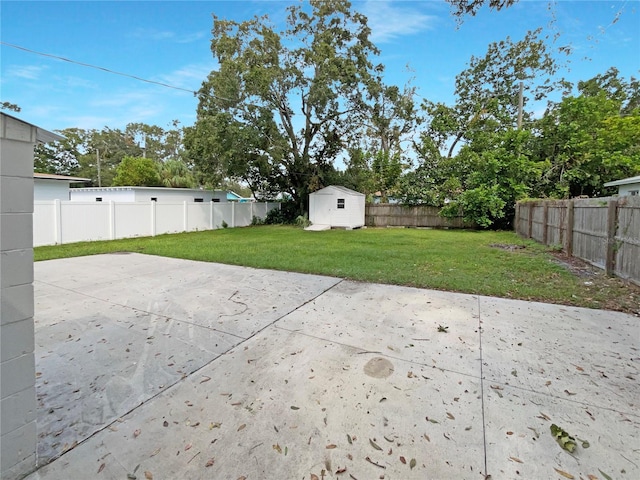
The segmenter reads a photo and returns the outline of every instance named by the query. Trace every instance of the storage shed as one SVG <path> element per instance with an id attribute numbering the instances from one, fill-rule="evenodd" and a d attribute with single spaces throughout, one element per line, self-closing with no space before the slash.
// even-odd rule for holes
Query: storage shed
<path id="1" fill-rule="evenodd" d="M 34 201 L 44 201 L 55 200 L 68 201 L 70 198 L 70 185 L 74 183 L 81 183 L 90 182 L 91 180 L 87 178 L 75 177 L 63 175 L 40 173 L 34 173 Z"/>
<path id="2" fill-rule="evenodd" d="M 322 226 L 329 228 L 337 227 L 350 229 L 363 227 L 365 224 L 365 195 L 342 186 L 328 186 L 309 195 L 309 219 L 314 227 L 318 230 Z"/>

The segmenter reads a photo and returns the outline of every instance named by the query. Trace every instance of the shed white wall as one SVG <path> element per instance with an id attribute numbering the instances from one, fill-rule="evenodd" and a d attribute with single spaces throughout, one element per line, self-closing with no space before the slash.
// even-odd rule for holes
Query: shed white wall
<path id="1" fill-rule="evenodd" d="M 227 202 L 226 192 L 220 191 L 189 189 L 171 189 L 159 187 L 155 188 L 150 187 L 144 188 L 129 187 L 125 188 L 110 187 L 100 188 L 91 187 L 87 188 L 70 189 L 70 201 L 96 201 L 96 198 L 101 197 L 103 202 L 113 201 L 118 202 L 151 202 L 152 198 L 156 198 L 158 202 L 194 202 L 196 198 L 202 199 L 203 202 L 209 202 L 216 198 L 219 202 Z"/>
<path id="2" fill-rule="evenodd" d="M 36 408 L 34 340 L 34 321 L 32 225 L 33 199 L 33 152 L 38 128 L 2 114 L 0 118 L 0 433 L 0 478 L 7 480 L 20 478 L 36 468 Z"/>
<path id="3" fill-rule="evenodd" d="M 311 194 L 309 198 L 309 219 L 312 224 L 321 225 L 330 225 L 331 227 L 358 228 L 364 226 L 365 222 L 365 196 L 353 194 L 329 187 L 326 188 Z M 345 199 L 345 208 L 337 209 L 338 199 Z"/>
<path id="4" fill-rule="evenodd" d="M 619 188 L 618 193 L 620 196 L 627 195 L 631 195 L 632 190 L 633 191 L 640 191 L 640 183 L 634 183 L 636 184 L 632 184 L 620 185 Z"/>
<path id="5" fill-rule="evenodd" d="M 34 181 L 34 201 L 60 200 L 65 201 L 69 200 L 69 182 L 57 180 L 39 179 L 35 178 Z"/>

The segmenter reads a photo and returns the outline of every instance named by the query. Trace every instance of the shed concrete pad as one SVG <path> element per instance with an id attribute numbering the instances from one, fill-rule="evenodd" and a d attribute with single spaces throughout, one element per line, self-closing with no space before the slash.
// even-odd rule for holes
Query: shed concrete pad
<path id="1" fill-rule="evenodd" d="M 150 257 L 161 266 L 162 278 L 150 274 L 153 265 L 142 260 L 144 283 L 124 282 L 121 288 L 88 279 L 93 306 L 113 322 L 113 344 L 123 343 L 119 329 L 131 325 L 137 347 L 146 348 L 145 326 L 165 319 L 185 325 L 194 332 L 213 332 L 234 345 L 223 351 L 212 348 L 207 340 L 183 340 L 192 350 L 182 353 L 184 362 L 193 357 L 202 365 L 99 429 L 55 461 L 31 475 L 30 479 L 84 478 L 88 477 L 124 479 L 136 469 L 137 479 L 149 472 L 153 478 L 311 478 L 325 470 L 325 478 L 340 478 L 350 474 L 357 478 L 483 478 L 485 470 L 495 478 L 560 478 L 562 472 L 579 477 L 640 478 L 638 442 L 640 385 L 634 379 L 640 357 L 640 331 L 637 317 L 616 313 L 383 285 L 373 285 L 335 279 L 190 262 L 183 279 L 179 262 L 163 263 L 164 258 Z M 201 280 L 228 271 L 224 294 L 210 301 L 172 304 L 174 294 L 181 298 Z M 236 279 L 245 279 L 256 294 L 240 297 L 248 310 L 238 314 L 238 323 L 222 323 L 228 331 L 214 329 L 224 308 L 234 309 L 228 294 L 242 290 Z M 591 445 L 570 454 L 561 449 L 548 431 L 552 422 Z M 293 293 L 293 299 L 283 298 L 279 317 L 271 316 L 273 288 L 257 288 L 272 281 L 279 285 L 291 280 L 306 288 L 282 287 Z M 51 323 L 36 329 L 36 338 L 49 330 L 64 353 L 64 316 L 51 305 Z M 164 338 L 158 361 L 139 359 L 151 370 L 163 368 L 165 349 L 175 351 L 174 338 Z M 98 320 L 87 306 L 79 322 L 68 324 L 82 333 Z M 55 299 L 55 287 L 49 286 L 43 292 Z M 81 376 L 76 380 L 84 386 L 93 380 Z M 126 364 L 107 363 L 106 371 Z M 207 310 L 211 319 L 196 322 Z M 130 388 L 138 388 L 138 381 L 132 378 Z M 201 277 L 188 277 L 194 269 Z M 160 296 L 153 288 L 164 288 Z"/>

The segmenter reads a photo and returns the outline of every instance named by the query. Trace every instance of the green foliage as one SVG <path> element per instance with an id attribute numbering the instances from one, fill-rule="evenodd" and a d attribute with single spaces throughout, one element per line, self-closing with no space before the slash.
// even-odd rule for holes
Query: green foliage
<path id="1" fill-rule="evenodd" d="M 135 157 L 126 157 L 121 161 L 116 170 L 116 174 L 111 185 L 116 186 L 157 186 L 161 185 L 160 175 L 158 170 L 158 166 L 151 158 Z"/>
<path id="2" fill-rule="evenodd" d="M 264 223 L 272 225 L 285 224 L 295 224 L 298 210 L 298 206 L 294 201 L 280 202 L 280 208 L 270 210 L 267 214 Z"/>
<path id="3" fill-rule="evenodd" d="M 297 227 L 301 228 L 305 228 L 310 226 L 311 224 L 306 213 L 304 215 L 300 215 L 296 218 L 295 223 Z"/>
<path id="4" fill-rule="evenodd" d="M 19 112 L 21 111 L 21 107 L 20 107 L 16 104 L 11 103 L 11 102 L 4 101 L 0 103 L 0 110 L 7 110 L 15 112 Z"/>
<path id="5" fill-rule="evenodd" d="M 182 160 L 170 159 L 161 164 L 159 168 L 159 173 L 162 185 L 169 188 L 197 188 L 197 183 L 194 175 L 190 170 L 188 166 Z"/>
<path id="6" fill-rule="evenodd" d="M 199 93 L 198 122 L 184 134 L 189 157 L 208 177 L 236 179 L 248 184 L 257 198 L 268 198 L 279 192 L 288 192 L 298 206 L 298 214 L 305 212 L 309 193 L 325 185 L 323 179 L 331 171 L 331 167 L 356 129 L 352 128 L 364 111 L 365 90 L 374 79 L 369 56 L 377 54 L 377 49 L 369 40 L 370 29 L 364 16 L 352 11 L 347 0 L 310 0 L 310 11 L 300 6 L 290 6 L 286 31 L 281 34 L 276 32 L 264 17 L 239 23 L 214 17 L 212 52 L 219 66 L 218 70 L 211 72 Z M 302 121 L 294 120 L 294 114 L 302 116 Z"/>

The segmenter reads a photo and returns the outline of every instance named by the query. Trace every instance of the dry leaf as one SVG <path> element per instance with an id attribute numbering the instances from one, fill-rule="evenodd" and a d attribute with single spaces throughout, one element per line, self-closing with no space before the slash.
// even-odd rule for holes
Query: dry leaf
<path id="1" fill-rule="evenodd" d="M 241 476 L 240 478 L 239 476 L 237 480 L 247 480 L 247 477 L 245 476 Z"/>
<path id="2" fill-rule="evenodd" d="M 186 445 L 184 449 L 184 451 L 187 451 L 192 448 L 192 444 L 190 443 Z"/>
<path id="3" fill-rule="evenodd" d="M 106 465 L 105 463 L 102 463 L 99 468 L 97 472 L 98 474 L 102 472 L 104 469 Z"/>
<path id="4" fill-rule="evenodd" d="M 310 480 L 320 480 L 318 476 L 314 474 L 311 474 Z"/>
<path id="5" fill-rule="evenodd" d="M 277 451 L 277 452 L 281 454 L 282 452 L 282 450 L 279 444 L 276 444 L 272 446 L 273 449 Z"/>
<path id="6" fill-rule="evenodd" d="M 206 462 L 205 467 L 209 467 L 213 466 L 215 461 L 214 458 L 211 458 Z"/>
<path id="7" fill-rule="evenodd" d="M 413 469 L 416 465 L 417 462 L 416 462 L 415 458 L 412 458 L 410 461 L 410 468 Z"/>
<path id="8" fill-rule="evenodd" d="M 599 480 L 598 477 L 594 475 L 588 474 L 588 479 L 591 480 Z"/>
<path id="9" fill-rule="evenodd" d="M 239 426 L 237 430 L 238 431 L 239 431 L 243 430 L 246 426 L 246 424 L 243 424 Z"/>
<path id="10" fill-rule="evenodd" d="M 382 448 L 375 443 L 372 439 L 369 439 L 371 446 L 377 450 L 382 450 Z"/>
<path id="11" fill-rule="evenodd" d="M 404 464 L 406 464 L 406 460 L 405 457 L 401 456 L 399 458 L 401 463 Z"/>
<path id="12" fill-rule="evenodd" d="M 207 382 L 211 380 L 211 377 L 207 376 L 205 376 L 200 382 L 201 384 Z"/>
<path id="13" fill-rule="evenodd" d="M 572 475 L 564 471 L 558 469 L 554 467 L 554 470 L 562 476 L 571 480 L 575 479 L 576 478 Z"/>
<path id="14" fill-rule="evenodd" d="M 144 475 L 146 479 L 147 480 L 153 480 L 153 476 L 151 472 L 150 471 L 146 471 L 145 470 Z"/>
<path id="15" fill-rule="evenodd" d="M 447 412 L 447 417 L 452 420 L 455 420 L 455 418 L 451 413 Z"/>
<path id="16" fill-rule="evenodd" d="M 518 458 L 510 456 L 509 458 L 514 461 L 518 463 L 523 463 L 523 461 Z"/>
<path id="17" fill-rule="evenodd" d="M 347 435 L 347 439 L 349 444 L 352 444 L 352 439 L 350 435 L 348 433 Z"/>
<path id="18" fill-rule="evenodd" d="M 299 410 L 299 408 L 300 407 L 294 406 L 289 407 L 293 410 Z"/>
<path id="19" fill-rule="evenodd" d="M 327 449 L 335 449 L 337 446 L 334 444 L 330 444 L 325 447 Z"/>
<path id="20" fill-rule="evenodd" d="M 337 474 L 345 473 L 347 469 L 345 468 L 347 467 L 342 467 L 344 468 L 338 468 L 338 470 L 334 473 Z"/>
<path id="21" fill-rule="evenodd" d="M 576 366 L 576 368 L 577 370 L 582 372 L 583 371 L 585 370 L 581 367 L 580 366 Z"/>
<path id="22" fill-rule="evenodd" d="M 507 431 L 506 434 L 509 435 L 513 435 L 513 432 L 511 431 Z"/>

